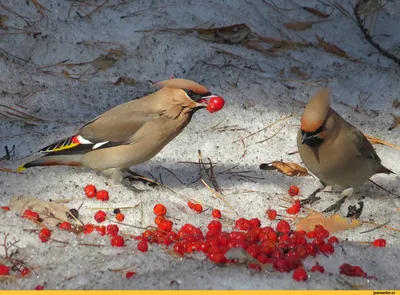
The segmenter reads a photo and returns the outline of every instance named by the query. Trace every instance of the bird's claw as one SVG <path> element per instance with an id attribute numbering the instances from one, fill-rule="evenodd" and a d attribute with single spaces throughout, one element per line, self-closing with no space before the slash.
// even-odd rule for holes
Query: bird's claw
<path id="1" fill-rule="evenodd" d="M 317 197 L 317 195 L 322 189 L 323 188 L 319 188 L 316 190 L 308 197 L 307 198 L 300 201 L 301 203 L 301 205 L 305 205 L 309 204 L 310 205 L 321 199 L 320 197 Z"/>
<path id="2" fill-rule="evenodd" d="M 347 198 L 347 196 L 343 196 L 343 197 L 333 204 L 324 210 L 323 213 L 336 212 L 340 209 L 342 205 L 345 201 Z"/>

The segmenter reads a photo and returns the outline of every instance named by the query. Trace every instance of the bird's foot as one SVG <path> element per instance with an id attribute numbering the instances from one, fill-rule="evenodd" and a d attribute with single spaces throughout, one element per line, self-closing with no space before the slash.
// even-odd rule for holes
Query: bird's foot
<path id="1" fill-rule="evenodd" d="M 324 213 L 335 212 L 339 211 L 342 205 L 348 197 L 349 197 L 353 194 L 354 190 L 353 186 L 342 191 L 341 196 L 341 197 L 338 201 L 327 208 L 322 212 Z"/>
<path id="2" fill-rule="evenodd" d="M 336 212 L 340 209 L 342 205 L 345 201 L 347 198 L 347 196 L 342 197 L 340 200 L 339 200 L 324 210 L 323 209 L 323 213 Z"/>
<path id="3" fill-rule="evenodd" d="M 132 182 L 136 181 L 140 181 L 152 187 L 159 186 L 161 186 L 161 184 L 151 179 L 136 173 L 131 170 L 127 169 L 129 170 L 124 171 L 128 174 L 124 176 L 124 179 L 126 179 Z"/>
<path id="4" fill-rule="evenodd" d="M 318 189 L 313 192 L 310 196 L 305 199 L 301 200 L 301 205 L 305 205 L 310 204 L 310 205 L 321 199 L 321 198 L 316 196 L 322 189 L 320 186 Z"/>

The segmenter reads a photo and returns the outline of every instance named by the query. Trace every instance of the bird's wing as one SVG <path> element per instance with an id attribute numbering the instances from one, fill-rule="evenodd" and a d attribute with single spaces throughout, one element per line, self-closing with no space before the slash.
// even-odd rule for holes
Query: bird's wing
<path id="1" fill-rule="evenodd" d="M 375 150 L 370 142 L 365 136 L 362 132 L 355 128 L 354 128 L 352 133 L 355 139 L 356 147 L 360 154 L 366 158 L 374 160 L 378 162 L 382 162 L 380 158 L 377 154 Z"/>
<path id="2" fill-rule="evenodd" d="M 93 150 L 107 148 L 124 144 L 128 144 L 137 131 L 141 129 L 145 123 L 158 116 L 156 112 L 149 112 L 148 109 L 141 107 L 140 101 L 132 101 L 127 103 L 117 106 L 94 119 L 82 127 L 77 133 L 70 137 L 63 139 L 41 149 L 38 153 L 44 153 L 48 154 L 52 153 L 63 154 L 83 154 Z"/>

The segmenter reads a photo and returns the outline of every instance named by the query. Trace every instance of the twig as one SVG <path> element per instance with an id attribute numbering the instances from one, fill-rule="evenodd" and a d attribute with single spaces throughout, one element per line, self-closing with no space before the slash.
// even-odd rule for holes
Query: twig
<path id="1" fill-rule="evenodd" d="M 157 9 L 162 8 L 173 6 L 176 4 L 166 4 L 168 5 L 164 5 L 156 7 L 147 7 L 149 8 L 139 10 L 126 15 L 120 17 L 120 19 L 121 19 L 134 16 L 142 12 L 148 11 L 149 10 L 153 10 Z"/>
<path id="2" fill-rule="evenodd" d="M 93 14 L 101 9 L 109 0 L 105 0 L 102 4 L 98 6 L 93 10 L 84 16 L 90 18 L 91 18 L 92 14 Z"/>
<path id="3" fill-rule="evenodd" d="M 16 56 L 10 53 L 2 48 L 0 48 L 0 50 L 7 54 L 8 55 L 9 55 L 19 60 L 26 62 L 26 63 L 30 61 L 28 60 L 26 60 L 22 58 Z"/>
<path id="4" fill-rule="evenodd" d="M 247 136 L 241 139 L 243 140 L 253 136 L 261 132 L 262 131 L 267 129 L 284 120 L 291 118 L 293 116 L 291 113 L 291 115 L 284 117 L 262 128 L 255 132 L 254 132 Z M 239 140 L 235 140 L 234 142 L 241 141 Z"/>
<path id="5" fill-rule="evenodd" d="M 384 227 L 391 222 L 389 221 L 391 220 L 387 221 L 387 222 L 376 227 L 369 230 L 367 230 L 359 233 L 362 234 L 363 234 L 371 232 L 380 228 Z"/>
<path id="6" fill-rule="evenodd" d="M 360 7 L 363 2 L 364 1 L 358 1 L 354 7 L 353 10 L 356 20 L 358 26 L 363 34 L 365 39 L 381 53 L 381 54 L 394 61 L 398 64 L 400 65 L 400 58 L 396 56 L 388 51 L 382 48 L 379 44 L 374 41 L 373 40 L 367 29 L 363 26 L 363 22 L 360 17 L 359 12 Z"/>
<path id="7" fill-rule="evenodd" d="M 382 190 L 390 194 L 391 195 L 393 195 L 400 198 L 400 195 L 398 195 L 394 193 L 391 192 L 375 182 L 373 180 L 369 179 L 369 181 Z"/>
<path id="8" fill-rule="evenodd" d="M 182 184 L 186 185 L 181 179 L 176 176 L 176 174 L 175 174 L 169 169 L 163 166 L 160 167 L 166 170 L 172 175 Z"/>

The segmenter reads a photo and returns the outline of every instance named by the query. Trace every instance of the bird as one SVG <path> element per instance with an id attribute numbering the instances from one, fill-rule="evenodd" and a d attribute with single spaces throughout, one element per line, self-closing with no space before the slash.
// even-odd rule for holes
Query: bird
<path id="1" fill-rule="evenodd" d="M 194 113 L 201 109 L 207 108 L 209 100 L 220 96 L 212 94 L 206 87 L 187 79 L 174 78 L 155 83 L 159 90 L 147 96 L 118 105 L 105 112 L 89 122 L 72 135 L 62 139 L 41 149 L 37 153 L 40 157 L 19 167 L 16 171 L 20 172 L 32 167 L 59 165 L 87 167 L 97 171 L 103 171 L 117 181 L 123 181 L 125 172 L 134 173 L 129 168 L 147 161 L 154 157 L 188 125 Z"/>
<path id="2" fill-rule="evenodd" d="M 321 186 L 308 198 L 302 201 L 303 204 L 310 204 L 321 198 L 316 198 L 317 193 L 326 187 L 336 185 L 345 188 L 341 194 L 341 199 L 335 204 L 326 209 L 325 212 L 336 211 L 340 209 L 341 204 L 372 176 L 378 173 L 390 174 L 394 172 L 382 165 L 382 161 L 378 155 L 370 142 L 361 131 L 341 117 L 331 106 L 332 89 L 328 88 L 320 88 L 309 101 L 302 114 L 300 121 L 301 125 L 297 135 L 297 145 L 301 159 L 308 170 L 320 180 Z"/>

